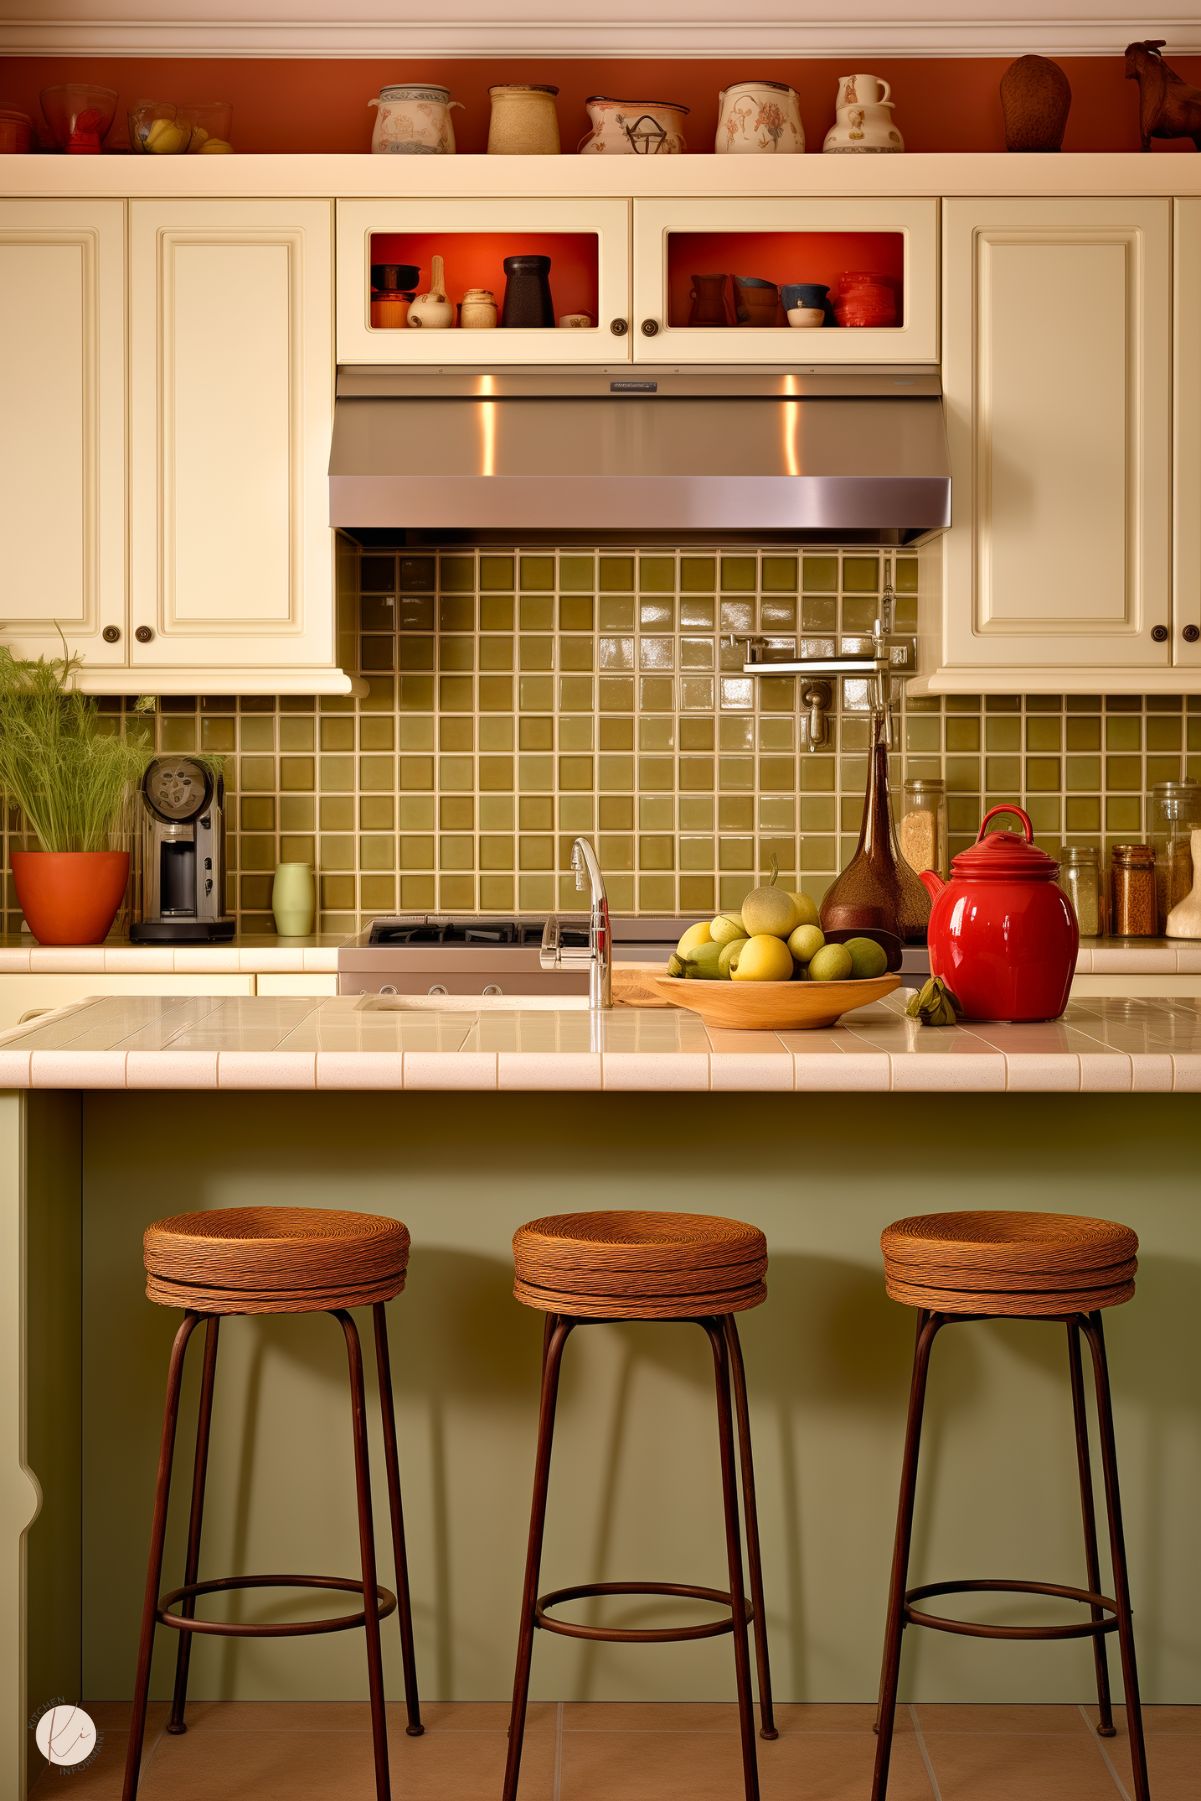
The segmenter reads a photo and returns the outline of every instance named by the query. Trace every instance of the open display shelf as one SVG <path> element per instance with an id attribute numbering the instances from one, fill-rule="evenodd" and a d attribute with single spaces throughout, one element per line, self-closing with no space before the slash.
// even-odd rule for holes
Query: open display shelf
<path id="1" fill-rule="evenodd" d="M 667 324 L 673 329 L 690 327 L 692 277 L 697 274 L 728 274 L 732 293 L 734 276 L 761 278 L 780 287 L 787 283 L 820 283 L 828 286 L 834 299 L 840 278 L 848 272 L 867 272 L 888 278 L 896 286 L 898 311 L 895 326 L 877 329 L 901 329 L 905 322 L 905 234 L 900 231 L 670 231 L 667 238 Z M 779 327 L 789 329 L 782 308 L 778 316 Z"/>
<path id="2" fill-rule="evenodd" d="M 511 255 L 536 254 L 550 257 L 549 282 L 556 320 L 567 313 L 587 313 L 596 324 L 599 301 L 599 241 L 595 232 L 535 231 L 500 231 L 491 233 L 448 229 L 433 231 L 379 231 L 371 233 L 371 264 L 415 264 L 420 270 L 416 292 L 428 289 L 433 255 L 443 256 L 447 296 L 457 307 L 470 287 L 491 289 L 500 309 L 503 305 L 506 280 L 503 260 Z"/>

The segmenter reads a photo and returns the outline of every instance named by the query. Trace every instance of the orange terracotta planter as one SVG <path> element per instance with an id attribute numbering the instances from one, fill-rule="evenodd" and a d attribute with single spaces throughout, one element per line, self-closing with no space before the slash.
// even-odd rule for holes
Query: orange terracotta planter
<path id="1" fill-rule="evenodd" d="M 82 945 L 102 942 L 110 930 L 125 893 L 129 873 L 130 853 L 109 851 L 55 853 L 40 851 L 13 851 L 10 859 L 17 896 L 29 927 L 39 943 L 49 945 Z"/>

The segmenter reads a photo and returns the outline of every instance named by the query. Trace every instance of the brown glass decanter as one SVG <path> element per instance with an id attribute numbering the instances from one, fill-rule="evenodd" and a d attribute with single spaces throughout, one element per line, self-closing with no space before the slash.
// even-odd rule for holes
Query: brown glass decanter
<path id="1" fill-rule="evenodd" d="M 851 861 L 827 890 L 820 907 L 821 927 L 828 937 L 844 938 L 858 933 L 876 938 L 890 954 L 890 967 L 899 967 L 901 943 L 924 943 L 932 901 L 900 850 L 893 821 L 889 775 L 889 720 L 886 706 L 873 705 L 870 726 L 869 762 L 862 821 L 857 848 Z"/>

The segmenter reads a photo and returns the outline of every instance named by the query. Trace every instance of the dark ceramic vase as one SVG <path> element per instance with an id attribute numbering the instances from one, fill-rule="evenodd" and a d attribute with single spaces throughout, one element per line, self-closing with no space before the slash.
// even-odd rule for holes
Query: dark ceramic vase
<path id="1" fill-rule="evenodd" d="M 1042 56 L 1030 55 L 1018 59 L 1006 71 L 999 84 L 1007 149 L 1011 152 L 1058 152 L 1062 146 L 1072 95 L 1067 76 L 1058 64 Z"/>
<path id="2" fill-rule="evenodd" d="M 532 328 L 553 327 L 555 323 L 554 307 L 549 284 L 550 258 L 544 255 L 523 254 L 506 257 L 503 262 L 506 284 L 500 325 L 507 328 Z"/>

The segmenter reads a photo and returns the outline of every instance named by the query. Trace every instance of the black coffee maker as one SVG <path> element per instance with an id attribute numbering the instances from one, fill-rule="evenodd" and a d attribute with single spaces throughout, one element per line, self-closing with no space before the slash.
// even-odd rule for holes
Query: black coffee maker
<path id="1" fill-rule="evenodd" d="M 140 788 L 143 811 L 138 879 L 141 918 L 131 926 L 130 937 L 134 942 L 168 943 L 217 942 L 232 939 L 236 922 L 224 912 L 224 789 L 222 777 L 200 759 L 187 756 L 159 756 L 150 763 Z"/>

